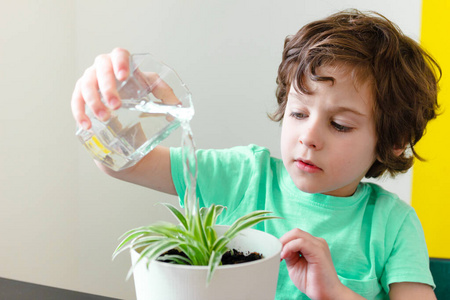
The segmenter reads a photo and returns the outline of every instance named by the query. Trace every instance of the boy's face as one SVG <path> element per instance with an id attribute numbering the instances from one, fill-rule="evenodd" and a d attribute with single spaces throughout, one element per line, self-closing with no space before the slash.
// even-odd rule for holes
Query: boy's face
<path id="1" fill-rule="evenodd" d="M 319 82 L 314 82 L 308 79 L 307 85 L 312 94 L 308 95 L 298 93 L 292 84 L 289 95 L 282 126 L 281 143 L 281 150 L 283 162 L 294 183 L 300 190 L 310 193 L 320 193 L 343 197 L 353 195 L 359 183 L 377 158 L 375 149 L 377 141 L 373 112 L 374 96 L 370 85 L 367 81 L 357 86 L 351 76 L 352 69 L 348 67 L 342 67 L 325 66 L 318 69 L 317 74 L 323 76 L 332 76 L 335 80 L 333 85 L 331 81 Z"/>

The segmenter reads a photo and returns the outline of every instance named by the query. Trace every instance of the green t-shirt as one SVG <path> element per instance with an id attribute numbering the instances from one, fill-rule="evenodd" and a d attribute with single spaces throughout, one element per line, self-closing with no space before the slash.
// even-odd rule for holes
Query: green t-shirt
<path id="1" fill-rule="evenodd" d="M 218 224 L 230 224 L 239 217 L 252 211 L 266 209 L 285 219 L 271 220 L 258 224 L 256 228 L 272 234 L 278 238 L 293 228 L 299 228 L 317 237 L 324 238 L 328 243 L 335 268 L 342 283 L 357 293 L 368 299 L 386 299 L 390 284 L 396 282 L 421 282 L 435 287 L 429 268 L 429 260 L 423 230 L 414 209 L 399 199 L 396 195 L 386 191 L 377 185 L 369 183 L 360 183 L 355 193 L 349 197 L 337 197 L 320 194 L 310 194 L 302 192 L 294 185 L 281 160 L 271 157 L 268 149 L 252 145 L 247 147 L 238 147 L 222 150 L 197 150 L 198 170 L 197 195 L 201 206 L 208 206 L 212 203 L 224 205 L 228 209 L 219 217 Z M 290 280 L 284 260 L 280 267 L 276 299 L 309 299 L 300 292 Z M 182 205 L 186 187 L 183 177 L 182 150 L 174 147 L 171 151 L 171 164 L 173 180 Z"/>

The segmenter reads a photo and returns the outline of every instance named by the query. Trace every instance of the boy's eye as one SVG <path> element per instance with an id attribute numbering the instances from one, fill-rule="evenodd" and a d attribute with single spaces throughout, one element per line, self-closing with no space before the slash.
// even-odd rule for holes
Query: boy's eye
<path id="1" fill-rule="evenodd" d="M 303 113 L 297 112 L 291 112 L 290 116 L 295 118 L 298 119 L 305 119 L 303 118 L 307 117 L 307 115 Z"/>
<path id="2" fill-rule="evenodd" d="M 331 124 L 337 131 L 342 132 L 346 132 L 351 131 L 352 128 L 338 124 L 338 123 L 332 121 Z"/>

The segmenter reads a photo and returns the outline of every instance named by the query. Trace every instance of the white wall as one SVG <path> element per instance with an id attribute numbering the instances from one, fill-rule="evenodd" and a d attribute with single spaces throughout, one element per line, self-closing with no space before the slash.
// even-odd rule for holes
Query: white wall
<path id="1" fill-rule="evenodd" d="M 78 183 L 77 144 L 72 135 L 74 128 L 68 103 L 75 76 L 75 20 L 73 1 L 11 1 L 1 1 L 0 20 L 0 89 L 2 95 L 0 106 L 0 276 L 72 288 L 78 288 L 78 240 L 77 191 Z"/>
<path id="2" fill-rule="evenodd" d="M 0 235 L 2 239 L 0 250 L 0 276 L 30 281 L 126 299 L 134 299 L 133 283 L 123 281 L 130 263 L 126 253 L 111 263 L 111 255 L 121 234 L 131 228 L 170 217 L 161 206 L 153 206 L 157 202 L 177 202 L 176 198 L 112 179 L 99 172 L 74 136 L 74 126 L 69 107 L 70 95 L 76 80 L 97 54 L 107 52 L 117 46 L 128 48 L 132 52 L 151 52 L 176 69 L 193 94 L 196 113 L 192 125 L 198 148 L 220 148 L 255 143 L 270 148 L 275 156 L 279 156 L 279 125 L 270 121 L 265 115 L 275 108 L 275 78 L 285 36 L 294 33 L 305 23 L 348 7 L 379 11 L 395 22 L 408 34 L 415 38 L 419 35 L 421 1 L 399 1 L 381 0 L 374 3 L 370 0 L 336 1 L 303 1 L 233 0 L 223 1 L 175 0 L 155 1 L 143 0 L 111 1 L 107 0 L 39 1 L 11 0 L 0 14 L 0 71 L 2 92 L 7 94 L 0 103 L 0 136 L 2 143 L 0 151 Z M 410 197 L 410 173 L 394 186 L 390 181 L 382 183 L 408 201 Z M 177 132 L 166 144 L 177 146 L 181 142 Z"/>

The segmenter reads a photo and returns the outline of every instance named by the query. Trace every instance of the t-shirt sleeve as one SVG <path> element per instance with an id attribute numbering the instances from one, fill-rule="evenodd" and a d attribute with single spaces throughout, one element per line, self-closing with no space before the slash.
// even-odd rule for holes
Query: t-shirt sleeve
<path id="1" fill-rule="evenodd" d="M 170 148 L 170 154 L 171 172 L 172 178 L 175 188 L 180 200 L 180 204 L 183 208 L 184 204 L 184 198 L 186 189 L 186 185 L 184 179 L 182 157 L 182 148 Z"/>
<path id="2" fill-rule="evenodd" d="M 427 284 L 435 288 L 435 285 L 429 267 L 429 258 L 423 231 L 421 224 L 417 215 L 412 208 L 405 218 L 395 238 L 394 245 L 385 266 L 381 281 L 384 289 L 388 292 L 390 284 L 400 282 L 414 282 Z"/>
<path id="3" fill-rule="evenodd" d="M 198 177 L 196 191 L 200 206 L 207 207 L 213 203 L 223 205 L 227 207 L 227 213 L 231 213 L 233 209 L 239 206 L 240 202 L 243 198 L 252 179 L 255 165 L 255 151 L 257 146 L 248 146 L 244 147 L 236 147 L 228 149 L 214 150 L 216 149 L 204 150 L 197 150 Z M 180 205 L 184 206 L 184 197 L 186 186 L 183 176 L 182 148 L 171 148 L 171 168 L 172 178 L 178 195 L 180 199 Z"/>

